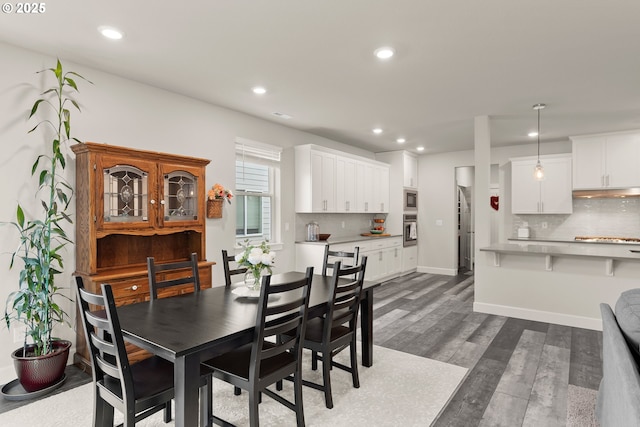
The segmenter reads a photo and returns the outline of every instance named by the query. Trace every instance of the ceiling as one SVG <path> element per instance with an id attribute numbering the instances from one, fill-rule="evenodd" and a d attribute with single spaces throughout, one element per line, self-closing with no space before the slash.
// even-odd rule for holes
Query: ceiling
<path id="1" fill-rule="evenodd" d="M 84 65 L 375 152 L 423 147 L 427 153 L 473 149 L 473 118 L 482 115 L 490 115 L 492 146 L 532 142 L 526 134 L 536 128 L 535 102 L 548 104 L 541 114 L 541 142 L 554 141 L 573 135 L 640 128 L 640 2 L 636 0 L 482 0 L 197 0 L 186 2 L 162 2 L 155 0 L 60 0 L 47 3 L 43 14 L 0 14 L 0 41 Z M 99 25 L 111 25 L 125 31 L 125 38 L 119 41 L 106 40 L 96 31 Z M 397 51 L 393 58 L 383 62 L 374 57 L 373 50 L 387 44 Z M 258 97 L 250 91 L 255 84 L 267 87 L 267 93 Z M 378 136 L 371 132 L 375 126 L 385 130 Z M 401 136 L 408 140 L 402 146 L 394 141 Z M 274 112 L 290 115 L 290 119 L 275 117 Z"/>

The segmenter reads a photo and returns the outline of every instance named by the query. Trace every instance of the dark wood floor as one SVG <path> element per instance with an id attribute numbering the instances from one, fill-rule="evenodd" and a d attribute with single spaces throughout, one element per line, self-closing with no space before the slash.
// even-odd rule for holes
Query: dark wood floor
<path id="1" fill-rule="evenodd" d="M 474 282 L 473 275 L 463 274 L 455 277 L 414 273 L 383 284 L 374 294 L 374 341 L 377 345 L 469 368 L 468 374 L 449 404 L 434 423 L 433 426 L 563 426 L 566 420 L 567 392 L 569 384 L 596 390 L 601 378 L 601 358 L 602 336 L 600 332 L 472 312 Z M 70 365 L 67 369 L 67 380 L 57 393 L 90 381 L 90 376 Z M 0 398 L 0 414 L 32 401 L 10 402 Z"/>
<path id="2" fill-rule="evenodd" d="M 602 332 L 473 312 L 474 276 L 468 273 L 456 277 L 414 273 L 383 284 L 375 293 L 374 312 L 374 341 L 377 345 L 469 368 L 469 373 L 433 426 L 565 426 L 567 413 L 567 392 L 570 385 L 597 390 L 602 374 L 601 350 L 602 346 Z"/>

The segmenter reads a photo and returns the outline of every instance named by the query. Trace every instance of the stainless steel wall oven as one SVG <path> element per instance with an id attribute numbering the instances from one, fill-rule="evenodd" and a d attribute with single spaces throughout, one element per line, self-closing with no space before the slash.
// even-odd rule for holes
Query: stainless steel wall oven
<path id="1" fill-rule="evenodd" d="M 417 245 L 417 241 L 418 237 L 417 232 L 417 214 L 405 214 L 403 217 L 403 245 L 404 247 Z"/>

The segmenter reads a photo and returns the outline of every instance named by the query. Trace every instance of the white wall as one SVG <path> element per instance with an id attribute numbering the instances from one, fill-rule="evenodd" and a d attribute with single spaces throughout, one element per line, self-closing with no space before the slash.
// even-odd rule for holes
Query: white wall
<path id="1" fill-rule="evenodd" d="M 182 96 L 76 64 L 66 62 L 61 58 L 64 68 L 77 72 L 92 81 L 94 85 L 78 80 L 80 93 L 77 97 L 82 107 L 82 113 L 72 112 L 72 134 L 81 140 L 167 152 L 211 159 L 207 172 L 207 188 L 217 182 L 234 189 L 234 138 L 241 137 L 284 147 L 282 162 L 282 183 L 292 183 L 294 179 L 292 146 L 300 144 L 317 144 L 374 159 L 374 154 L 366 151 Z M 0 43 L 0 55 L 3 64 L 0 85 L 0 192 L 4 203 L 0 203 L 0 221 L 15 220 L 15 205 L 18 201 L 30 211 L 35 211 L 38 202 L 33 197 L 34 180 L 30 176 L 30 169 L 36 155 L 45 149 L 45 139 L 41 133 L 26 134 L 33 124 L 25 122 L 30 108 L 44 85 L 39 70 L 55 66 L 55 57 L 42 55 Z M 235 207 L 225 204 L 224 218 L 207 220 L 207 258 L 220 263 L 220 249 L 233 247 Z M 284 247 L 277 255 L 276 272 L 294 268 L 295 213 L 292 189 L 283 184 L 282 205 L 282 223 L 290 222 L 289 231 L 281 233 Z M 18 269 L 9 270 L 10 256 L 17 244 L 17 234 L 8 226 L 0 227 L 0 275 L 3 279 L 0 289 L 0 300 L 3 304 L 9 293 L 17 288 Z M 15 378 L 9 350 L 20 346 L 13 342 L 12 335 L 5 327 L 0 329 L 0 384 Z M 74 250 L 71 245 L 59 285 L 69 286 L 75 265 Z M 76 181 L 72 153 L 68 150 L 69 161 L 66 173 L 71 182 Z M 213 266 L 214 285 L 223 283 L 222 265 Z M 74 340 L 74 334 L 68 327 L 55 331 L 59 336 Z M 67 305 L 67 312 L 74 316 L 76 307 Z M 73 298 L 69 288 L 65 293 Z"/>

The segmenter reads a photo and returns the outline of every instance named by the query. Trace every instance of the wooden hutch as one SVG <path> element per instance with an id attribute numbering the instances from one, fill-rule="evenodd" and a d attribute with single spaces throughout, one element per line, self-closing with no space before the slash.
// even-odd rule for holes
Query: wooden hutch
<path id="1" fill-rule="evenodd" d="M 194 252 L 198 254 L 200 279 L 202 288 L 211 287 L 211 266 L 215 263 L 206 261 L 205 208 L 206 191 L 205 169 L 210 160 L 88 142 L 71 147 L 76 156 L 76 234 L 75 238 L 76 256 L 76 275 L 81 276 L 88 291 L 99 293 L 102 282 L 111 284 L 118 305 L 141 302 L 149 299 L 149 291 L 146 258 L 153 255 L 158 263 L 185 260 Z M 77 322 L 76 328 L 77 346 L 74 362 L 90 369 L 89 356 L 81 323 Z M 145 358 L 145 352 L 131 345 L 128 351 L 131 362 Z M 170 289 L 171 294 L 188 292 L 192 289 Z"/>

